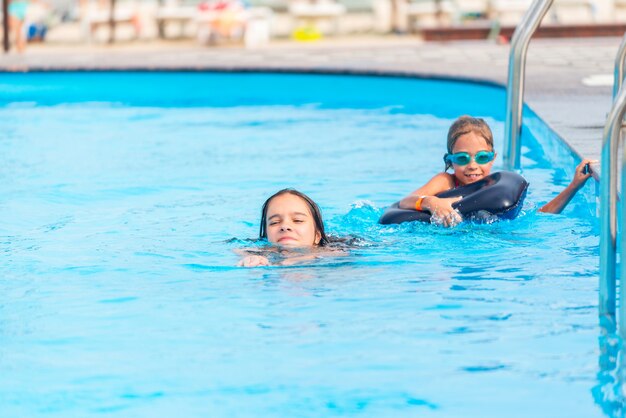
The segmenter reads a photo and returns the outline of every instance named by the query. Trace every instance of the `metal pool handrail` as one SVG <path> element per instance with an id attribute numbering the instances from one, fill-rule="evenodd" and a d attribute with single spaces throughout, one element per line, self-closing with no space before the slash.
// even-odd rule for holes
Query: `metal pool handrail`
<path id="1" fill-rule="evenodd" d="M 616 249 L 617 227 L 617 181 L 618 171 L 617 160 L 622 122 L 626 111 L 626 89 L 623 85 L 618 92 L 608 115 L 606 124 L 604 129 L 601 158 L 601 168 L 602 180 L 600 184 L 600 271 L 599 294 L 599 311 L 601 322 L 605 319 L 614 322 L 616 285 Z M 623 315 L 626 315 L 626 303 L 621 303 L 620 318 L 622 332 L 626 332 L 626 323 L 622 321 Z M 622 193 L 626 192 L 626 185 L 624 177 L 626 173 L 623 165 L 622 176 Z M 626 234 L 622 233 L 622 244 L 626 244 Z M 626 263 L 622 262 L 622 272 L 626 271 Z M 621 257 L 626 256 L 625 250 L 623 247 Z M 622 211 L 626 210 L 626 206 L 622 205 Z M 622 164 L 626 164 L 625 158 Z"/>
<path id="2" fill-rule="evenodd" d="M 517 26 L 513 35 L 509 57 L 509 64 L 507 90 L 506 119 L 505 126 L 505 139 L 503 157 L 504 167 L 509 170 L 520 169 L 520 162 L 521 146 L 520 137 L 521 126 L 526 55 L 530 39 L 552 4 L 554 0 L 535 0 L 525 14 L 521 21 Z"/>
<path id="3" fill-rule="evenodd" d="M 614 100 L 617 95 L 623 82 L 624 76 L 624 68 L 626 56 L 626 32 L 622 39 L 622 41 L 618 49 L 618 52 L 615 59 L 614 77 L 613 96 Z"/>
<path id="4" fill-rule="evenodd" d="M 626 33 L 619 47 L 615 60 L 613 96 L 614 102 L 608 115 L 604 131 L 601 158 L 601 172 L 603 176 L 600 186 L 600 226 L 601 230 L 600 245 L 599 313 L 601 322 L 609 331 L 615 330 L 616 292 L 616 262 L 617 240 L 617 195 L 618 157 L 619 143 L 621 139 L 621 129 L 626 108 L 626 89 L 623 89 L 624 69 L 626 54 Z M 620 334 L 626 335 L 626 299 L 620 305 Z M 626 159 L 622 159 L 622 196 L 626 196 L 626 190 L 624 166 Z M 626 263 L 621 263 L 621 274 L 626 273 Z M 622 247 L 620 258 L 625 261 L 625 249 Z M 626 234 L 622 233 L 622 246 L 626 243 Z M 622 216 L 626 210 L 626 206 L 622 205 Z"/>

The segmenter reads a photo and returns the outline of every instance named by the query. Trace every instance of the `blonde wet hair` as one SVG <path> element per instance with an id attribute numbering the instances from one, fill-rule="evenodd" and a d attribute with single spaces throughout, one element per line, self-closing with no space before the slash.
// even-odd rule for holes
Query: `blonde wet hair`
<path id="1" fill-rule="evenodd" d="M 491 151 L 493 151 L 494 146 L 493 135 L 491 130 L 487 123 L 481 118 L 475 118 L 467 115 L 463 115 L 456 119 L 450 127 L 448 132 L 447 141 L 447 153 L 444 157 L 445 165 L 445 172 L 453 165 L 450 161 L 447 161 L 446 156 L 453 153 L 454 146 L 460 137 L 468 133 L 472 132 L 484 138 Z"/>

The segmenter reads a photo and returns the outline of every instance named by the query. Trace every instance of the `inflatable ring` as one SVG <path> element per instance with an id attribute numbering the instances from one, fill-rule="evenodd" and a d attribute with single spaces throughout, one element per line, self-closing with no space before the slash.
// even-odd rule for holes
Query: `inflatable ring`
<path id="1" fill-rule="evenodd" d="M 462 199 L 452 204 L 452 207 L 458 210 L 465 220 L 470 220 L 480 222 L 487 222 L 497 219 L 514 219 L 520 212 L 528 187 L 528 183 L 521 175 L 511 172 L 496 172 L 474 183 L 459 187 L 437 194 L 437 197 L 446 198 L 462 196 Z M 387 209 L 379 220 L 379 224 L 395 224 L 414 221 L 430 222 L 431 212 L 399 208 L 399 202 L 396 202 Z"/>

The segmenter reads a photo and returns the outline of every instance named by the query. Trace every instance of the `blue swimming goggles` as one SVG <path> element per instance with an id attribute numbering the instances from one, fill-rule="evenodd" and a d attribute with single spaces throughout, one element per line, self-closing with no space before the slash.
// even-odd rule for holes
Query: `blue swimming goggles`
<path id="1" fill-rule="evenodd" d="M 472 157 L 469 153 L 465 152 L 461 152 L 453 154 L 444 154 L 444 161 L 452 163 L 456 165 L 465 166 L 471 162 Z M 494 160 L 495 153 L 491 151 L 480 151 L 475 154 L 473 158 L 476 163 L 480 165 L 484 165 Z"/>

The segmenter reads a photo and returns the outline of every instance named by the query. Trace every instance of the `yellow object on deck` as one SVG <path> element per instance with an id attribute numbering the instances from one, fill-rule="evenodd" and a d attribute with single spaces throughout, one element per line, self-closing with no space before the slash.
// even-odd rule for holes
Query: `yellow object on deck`
<path id="1" fill-rule="evenodd" d="M 322 36 L 321 32 L 314 27 L 302 27 L 295 30 L 292 35 L 293 39 L 304 42 L 320 40 Z"/>

